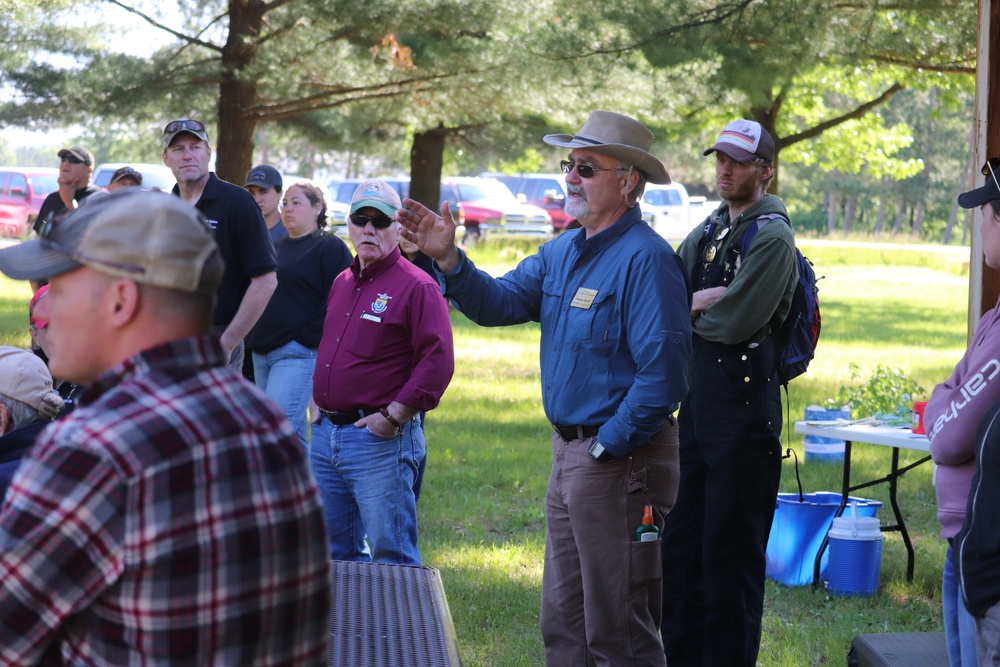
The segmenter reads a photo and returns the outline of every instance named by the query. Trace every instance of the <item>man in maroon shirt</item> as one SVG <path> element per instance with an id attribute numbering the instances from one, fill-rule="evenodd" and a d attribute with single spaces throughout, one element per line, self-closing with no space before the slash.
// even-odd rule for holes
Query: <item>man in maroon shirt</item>
<path id="1" fill-rule="evenodd" d="M 357 254 L 351 266 L 336 278 L 331 289 L 314 378 L 314 399 L 319 413 L 313 427 L 311 461 L 324 504 L 331 556 L 338 560 L 372 560 L 376 562 L 420 565 L 415 500 L 413 491 L 418 465 L 427 452 L 419 414 L 436 407 L 454 371 L 453 341 L 447 305 L 435 280 L 402 257 L 398 247 L 399 227 L 393 216 L 402 205 L 398 194 L 383 181 L 373 180 L 360 184 L 352 199 L 348 229 Z M 370 555 L 363 544 L 367 535 Z"/>

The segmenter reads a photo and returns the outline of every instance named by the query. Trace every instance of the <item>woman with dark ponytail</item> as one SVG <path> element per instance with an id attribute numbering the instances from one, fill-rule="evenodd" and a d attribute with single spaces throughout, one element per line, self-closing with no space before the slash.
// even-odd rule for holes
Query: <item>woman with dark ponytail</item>
<path id="1" fill-rule="evenodd" d="M 343 240 L 322 231 L 326 224 L 326 205 L 323 191 L 310 181 L 299 181 L 285 190 L 282 205 L 282 221 L 289 235 L 275 243 L 278 285 L 265 310 L 247 339 L 247 347 L 252 353 L 256 384 L 284 410 L 304 445 L 308 449 L 308 427 L 307 410 L 312 394 L 313 373 L 330 289 L 335 277 L 350 265 L 353 256 Z"/>

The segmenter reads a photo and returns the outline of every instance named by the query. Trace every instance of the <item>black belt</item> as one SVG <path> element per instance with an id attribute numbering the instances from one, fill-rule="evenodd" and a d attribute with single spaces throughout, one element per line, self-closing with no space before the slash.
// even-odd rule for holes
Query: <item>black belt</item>
<path id="1" fill-rule="evenodd" d="M 321 414 L 329 420 L 332 424 L 343 426 L 352 424 L 365 417 L 379 412 L 380 408 L 361 408 L 356 410 L 341 412 L 331 411 L 320 409 Z"/>
<path id="2" fill-rule="evenodd" d="M 596 426 L 582 426 L 578 425 L 570 426 L 562 426 L 551 424 L 556 433 L 566 442 L 573 440 L 581 440 L 597 436 L 600 427 Z"/>

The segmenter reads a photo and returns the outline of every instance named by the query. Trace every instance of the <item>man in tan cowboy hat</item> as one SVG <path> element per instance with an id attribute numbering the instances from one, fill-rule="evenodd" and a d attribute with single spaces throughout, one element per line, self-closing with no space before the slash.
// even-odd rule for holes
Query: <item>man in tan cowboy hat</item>
<path id="1" fill-rule="evenodd" d="M 670 178 L 661 162 L 649 153 L 653 136 L 640 121 L 608 111 L 594 111 L 577 135 L 546 135 L 545 143 L 570 149 L 561 165 L 568 183 L 567 213 L 577 218 L 583 228 L 563 233 L 498 280 L 477 269 L 455 244 L 455 224 L 446 204 L 440 217 L 410 198 L 396 215 L 406 228 L 405 235 L 433 259 L 448 298 L 476 323 L 492 326 L 538 321 L 541 327 L 541 372 L 543 405 L 552 427 L 553 465 L 546 498 L 547 538 L 540 619 L 547 665 L 665 665 L 659 630 L 661 596 L 660 541 L 636 542 L 636 531 L 649 505 L 657 528 L 674 501 L 678 482 L 677 431 L 673 413 L 686 392 L 690 344 L 690 295 L 684 272 L 672 248 L 643 221 L 637 204 L 646 181 L 668 183 Z"/>

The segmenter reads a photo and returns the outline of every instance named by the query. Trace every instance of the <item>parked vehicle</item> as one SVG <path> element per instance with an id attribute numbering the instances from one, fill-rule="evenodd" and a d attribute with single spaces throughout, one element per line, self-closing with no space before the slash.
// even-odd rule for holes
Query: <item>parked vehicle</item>
<path id="1" fill-rule="evenodd" d="M 519 201 L 504 184 L 493 178 L 471 177 L 453 177 L 444 180 L 442 199 L 459 202 L 464 210 L 466 232 L 464 241 L 470 243 L 487 238 L 534 239 L 545 241 L 553 236 L 554 230 L 551 216 L 543 209 Z"/>
<path id="2" fill-rule="evenodd" d="M 701 213 L 701 203 L 705 200 L 701 196 L 694 201 L 688 195 L 686 188 L 680 183 L 647 184 L 640 206 L 643 214 L 643 218 L 658 233 L 667 240 L 676 241 L 684 239 L 693 227 L 699 224 L 705 218 Z"/>
<path id="3" fill-rule="evenodd" d="M 0 167 L 0 224 L 4 235 L 21 237 L 34 222 L 42 204 L 47 195 L 58 189 L 58 168 L 20 167 Z"/>
<path id="4" fill-rule="evenodd" d="M 142 189 L 147 190 L 156 190 L 170 192 L 177 182 L 171 170 L 163 164 L 147 163 L 104 163 L 97 166 L 93 173 L 92 181 L 95 186 L 107 189 L 113 175 L 116 170 L 124 166 L 131 166 L 142 175 Z"/>
<path id="5" fill-rule="evenodd" d="M 531 173 L 514 175 L 498 175 L 494 177 L 505 184 L 520 201 L 544 209 L 551 217 L 553 227 L 557 233 L 565 230 L 580 227 L 579 223 L 576 219 L 565 212 L 565 208 L 568 192 L 564 173 Z"/>

